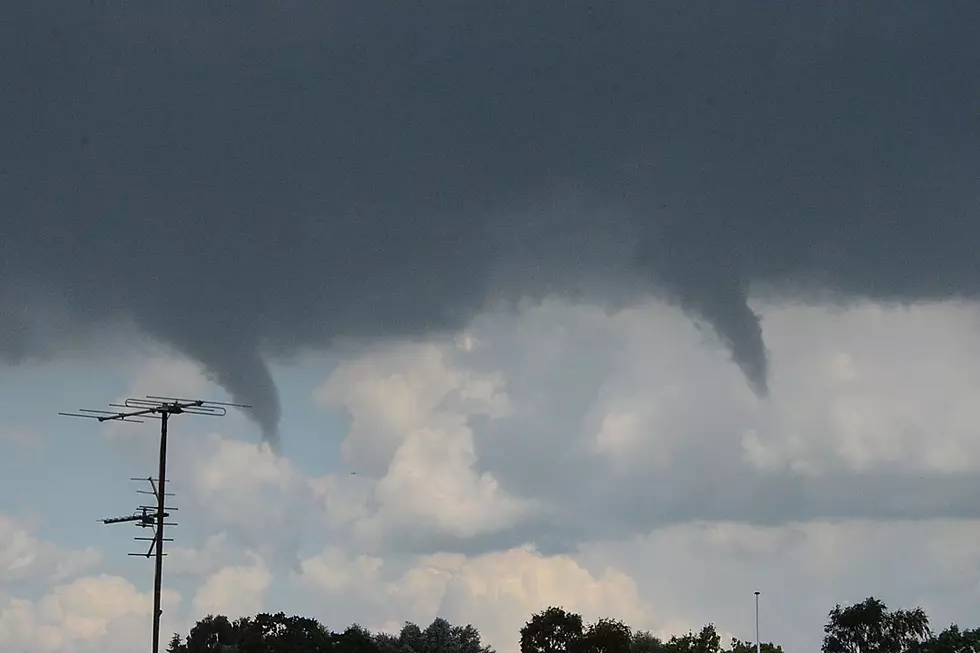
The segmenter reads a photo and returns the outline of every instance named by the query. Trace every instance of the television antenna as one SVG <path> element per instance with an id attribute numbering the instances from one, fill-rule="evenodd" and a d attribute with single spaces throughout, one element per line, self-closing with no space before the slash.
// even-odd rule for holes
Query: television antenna
<path id="1" fill-rule="evenodd" d="M 134 537 L 134 540 L 150 542 L 149 549 L 144 553 L 129 553 L 130 556 L 143 556 L 147 558 L 151 557 L 156 549 L 160 499 L 158 487 L 158 479 L 150 478 L 131 478 L 132 481 L 144 481 L 149 483 L 150 490 L 137 490 L 138 494 L 151 495 L 156 499 L 156 505 L 139 505 L 136 510 L 130 515 L 100 519 L 103 524 L 132 523 L 141 528 L 154 528 L 153 537 Z M 177 507 L 165 506 L 161 517 L 165 520 L 171 516 L 170 512 L 177 512 Z M 176 522 L 163 521 L 163 526 L 177 526 Z M 164 497 L 172 497 L 173 493 L 164 492 Z M 164 538 L 162 542 L 172 542 L 173 538 Z M 161 556 L 167 556 L 163 552 Z"/>
<path id="2" fill-rule="evenodd" d="M 115 421 L 134 423 L 142 423 L 147 419 L 159 420 L 161 425 L 158 470 L 158 478 L 136 479 L 131 480 L 148 480 L 152 491 L 137 491 L 146 494 L 152 494 L 157 505 L 139 506 L 138 511 L 126 516 L 103 519 L 104 524 L 134 522 L 141 527 L 154 527 L 153 538 L 134 538 L 152 542 L 146 554 L 129 554 L 155 557 L 153 628 L 152 653 L 159 653 L 159 643 L 161 608 L 162 569 L 164 542 L 173 541 L 164 534 L 165 526 L 177 524 L 165 521 L 176 508 L 165 506 L 165 499 L 173 493 L 166 493 L 166 463 L 168 423 L 171 416 L 182 414 L 221 417 L 227 415 L 227 407 L 252 408 L 248 405 L 204 400 L 147 395 L 141 398 L 128 398 L 122 404 L 112 403 L 108 406 L 122 410 L 113 411 L 82 409 L 75 413 L 60 412 L 61 416 L 95 419 L 101 422 Z"/>

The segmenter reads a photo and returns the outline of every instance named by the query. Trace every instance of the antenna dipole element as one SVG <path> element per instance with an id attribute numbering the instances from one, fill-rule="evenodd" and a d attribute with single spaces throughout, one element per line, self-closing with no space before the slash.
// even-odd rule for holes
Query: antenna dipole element
<path id="1" fill-rule="evenodd" d="M 165 519 L 168 515 L 165 504 L 167 439 L 169 418 L 173 415 L 186 414 L 219 417 L 226 416 L 228 407 L 251 408 L 247 405 L 194 399 L 148 395 L 141 398 L 128 398 L 121 404 L 113 403 L 109 406 L 123 410 L 114 412 L 102 410 L 82 409 L 74 413 L 58 413 L 64 416 L 95 419 L 101 422 L 114 421 L 140 423 L 147 419 L 158 419 L 161 423 L 158 474 L 155 486 L 152 478 L 148 479 L 157 500 L 155 510 L 151 515 L 145 506 L 142 514 L 104 520 L 106 524 L 140 520 L 140 525 L 151 525 L 155 520 L 155 531 L 150 549 L 146 555 L 155 554 L 154 593 L 152 653 L 159 653 L 160 618 L 162 613 L 161 604 L 163 548 L 164 542 L 173 540 L 164 537 Z"/>

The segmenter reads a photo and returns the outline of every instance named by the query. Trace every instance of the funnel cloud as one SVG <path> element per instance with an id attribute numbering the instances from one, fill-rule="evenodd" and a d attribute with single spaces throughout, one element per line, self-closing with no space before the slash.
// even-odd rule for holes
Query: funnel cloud
<path id="1" fill-rule="evenodd" d="M 558 0 L 482 2 L 439 0 L 400 5 L 372 0 L 243 2 L 230 9 L 181 0 L 158 5 L 9 2 L 0 32 L 0 72 L 5 88 L 0 110 L 0 356 L 11 362 L 47 351 L 45 340 L 63 332 L 46 330 L 36 305 L 58 305 L 80 330 L 125 319 L 200 361 L 236 399 L 252 404 L 266 439 L 276 443 L 280 403 L 265 360 L 308 346 L 328 346 L 338 338 L 377 338 L 421 334 L 460 326 L 489 302 L 555 294 L 618 305 L 654 292 L 712 326 L 756 392 L 767 392 L 765 335 L 746 299 L 760 286 L 788 300 L 806 300 L 812 291 L 892 302 L 977 297 L 980 190 L 979 6 L 975 2 L 801 4 Z"/>

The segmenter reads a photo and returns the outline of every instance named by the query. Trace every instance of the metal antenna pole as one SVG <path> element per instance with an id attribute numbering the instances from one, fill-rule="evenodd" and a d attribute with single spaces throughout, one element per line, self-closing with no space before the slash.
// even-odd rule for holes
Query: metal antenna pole
<path id="1" fill-rule="evenodd" d="M 165 526 L 177 524 L 165 521 L 173 507 L 166 507 L 166 496 L 173 496 L 166 492 L 166 465 L 168 426 L 169 419 L 172 415 L 187 414 L 220 417 L 227 414 L 227 407 L 250 408 L 248 405 L 147 395 L 143 398 L 129 398 L 122 404 L 109 404 L 114 407 L 128 409 L 121 412 L 85 409 L 80 409 L 78 413 L 58 413 L 66 416 L 96 419 L 100 422 L 115 421 L 140 423 L 146 418 L 159 419 L 161 423 L 158 477 L 155 485 L 152 477 L 148 479 L 156 499 L 156 506 L 140 506 L 141 513 L 102 520 L 106 524 L 126 522 L 136 522 L 139 527 L 155 526 L 154 538 L 134 538 L 151 541 L 150 549 L 144 554 L 132 554 L 149 556 L 155 553 L 154 594 L 152 652 L 159 653 L 160 620 L 162 613 L 161 604 L 164 543 L 173 539 L 164 537 Z"/>
<path id="2" fill-rule="evenodd" d="M 158 483 L 156 524 L 154 589 L 153 626 L 152 642 L 153 646 L 152 653 L 158 653 L 159 646 L 160 620 L 162 614 L 161 603 L 164 529 L 166 473 L 167 430 L 170 412 L 161 412 L 161 424 Z"/>
<path id="3" fill-rule="evenodd" d="M 756 642 L 756 653 L 761 653 L 761 644 L 759 630 L 759 600 L 760 592 L 755 590 L 755 620 Z"/>

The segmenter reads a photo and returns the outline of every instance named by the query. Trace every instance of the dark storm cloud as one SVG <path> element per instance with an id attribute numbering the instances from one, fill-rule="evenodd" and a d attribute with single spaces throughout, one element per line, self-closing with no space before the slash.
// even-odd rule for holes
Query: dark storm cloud
<path id="1" fill-rule="evenodd" d="M 976 45 L 980 8 L 976 3 L 754 3 L 539 1 L 394 3 L 373 1 L 238 3 L 233 8 L 183 1 L 160 4 L 50 2 L 5 4 L 0 36 L 2 147 L 0 151 L 0 348 L 11 359 L 37 344 L 22 290 L 41 288 L 68 308 L 78 324 L 127 319 L 198 358 L 235 396 L 253 403 L 267 437 L 275 438 L 279 402 L 263 357 L 342 336 L 370 337 L 417 333 L 458 325 L 492 297 L 581 292 L 618 284 L 636 290 L 638 279 L 714 325 L 757 390 L 766 390 L 766 355 L 759 321 L 744 301 L 752 285 L 764 282 L 790 292 L 809 283 L 844 295 L 896 300 L 977 295 L 980 285 L 976 253 L 980 163 L 980 46 Z"/>
<path id="2" fill-rule="evenodd" d="M 417 529 L 398 534 L 398 549 L 413 552 L 458 551 L 471 556 L 502 550 L 532 542 L 545 554 L 573 554 L 583 542 L 627 540 L 643 532 L 692 522 L 732 521 L 762 526 L 779 527 L 809 521 L 923 521 L 946 518 L 972 520 L 980 518 L 976 474 L 936 475 L 927 476 L 895 473 L 841 474 L 810 483 L 797 476 L 778 474 L 770 477 L 748 476 L 727 475 L 706 484 L 689 482 L 690 475 L 668 475 L 630 487 L 621 483 L 597 492 L 593 485 L 588 492 L 567 492 L 544 510 L 500 532 L 463 538 Z"/>

